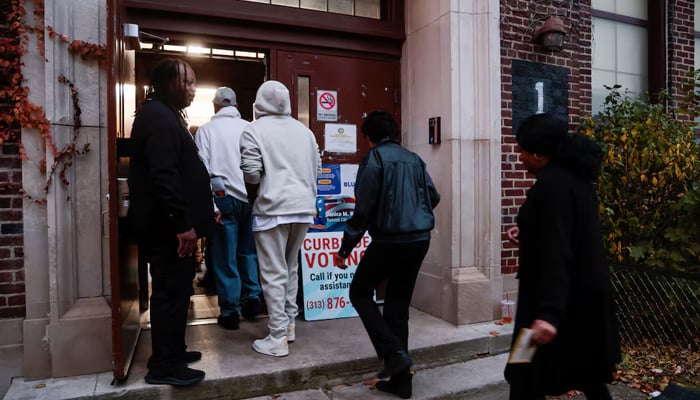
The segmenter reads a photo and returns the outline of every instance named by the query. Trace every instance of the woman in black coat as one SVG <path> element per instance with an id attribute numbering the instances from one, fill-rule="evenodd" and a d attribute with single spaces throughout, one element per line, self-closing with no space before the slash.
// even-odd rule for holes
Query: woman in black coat
<path id="1" fill-rule="evenodd" d="M 589 400 L 611 399 L 605 383 L 611 382 L 616 362 L 620 361 L 619 335 L 617 325 L 608 264 L 605 258 L 594 183 L 598 176 L 601 162 L 601 151 L 593 141 L 582 135 L 568 135 L 566 123 L 545 114 L 529 116 L 521 125 L 516 135 L 520 150 L 520 160 L 536 179 L 519 211 L 516 227 L 507 232 L 512 241 L 519 243 L 519 289 L 514 336 L 523 328 L 532 328 L 532 341 L 538 348 L 531 363 L 506 365 L 505 376 L 511 387 L 510 399 L 536 400 L 575 389 L 583 391 Z"/>

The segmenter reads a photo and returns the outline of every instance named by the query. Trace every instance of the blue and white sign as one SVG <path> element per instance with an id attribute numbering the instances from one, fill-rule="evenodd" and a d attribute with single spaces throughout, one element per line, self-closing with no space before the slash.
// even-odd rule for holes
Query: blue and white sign
<path id="1" fill-rule="evenodd" d="M 354 187 L 358 166 L 350 164 L 324 164 L 322 173 L 317 182 L 319 196 L 316 201 L 317 215 L 304 240 L 301 251 L 301 262 L 300 267 L 302 272 L 304 307 L 304 316 L 306 320 L 318 320 L 353 317 L 358 316 L 349 299 L 349 287 L 359 262 L 371 240 L 369 235 L 365 234 L 346 260 L 348 267 L 345 271 L 333 266 L 333 256 L 340 248 L 345 223 L 353 214 L 355 206 Z"/>

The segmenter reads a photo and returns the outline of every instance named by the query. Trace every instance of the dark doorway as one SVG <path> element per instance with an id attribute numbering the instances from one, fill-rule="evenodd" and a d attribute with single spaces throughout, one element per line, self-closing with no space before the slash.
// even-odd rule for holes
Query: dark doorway
<path id="1" fill-rule="evenodd" d="M 165 52 L 139 52 L 136 56 L 136 88 L 143 88 L 148 84 L 150 73 L 157 63 L 166 58 L 179 58 L 189 63 L 197 74 L 197 88 L 216 88 L 220 86 L 228 86 L 236 92 L 239 108 L 242 118 L 251 121 L 253 117 L 252 107 L 257 89 L 267 77 L 265 59 L 251 58 L 193 56 L 185 54 Z M 137 104 L 141 103 L 145 96 L 145 90 L 136 90 L 136 97 Z M 213 108 L 209 111 L 213 114 Z"/>
<path id="2" fill-rule="evenodd" d="M 255 51 L 245 51 L 250 57 L 235 57 L 191 55 L 185 52 L 147 51 L 136 52 L 135 61 L 135 104 L 141 104 L 144 100 L 151 72 L 158 62 L 167 58 L 179 58 L 189 63 L 195 71 L 197 78 L 197 94 L 193 103 L 186 111 L 190 125 L 190 130 L 194 134 L 198 126 L 210 120 L 214 112 L 211 102 L 215 89 L 221 86 L 228 86 L 236 92 L 239 109 L 243 119 L 250 121 L 253 117 L 252 107 L 257 89 L 267 77 L 266 57 L 264 53 Z M 203 277 L 207 267 L 203 256 L 202 261 L 194 284 L 195 290 L 189 316 L 189 324 L 208 323 L 213 322 L 219 313 L 216 295 L 209 285 L 199 284 L 199 279 Z M 138 284 L 140 296 L 140 309 L 144 312 L 141 318 L 142 326 L 149 327 L 150 317 L 148 313 L 149 289 L 148 264 L 139 259 L 138 266 Z M 227 49 L 216 49 L 220 51 L 227 51 L 235 54 L 235 50 Z"/>

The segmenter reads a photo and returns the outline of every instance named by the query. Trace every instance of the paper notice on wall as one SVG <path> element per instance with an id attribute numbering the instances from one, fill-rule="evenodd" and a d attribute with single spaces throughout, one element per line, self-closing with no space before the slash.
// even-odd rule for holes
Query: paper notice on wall
<path id="1" fill-rule="evenodd" d="M 329 123 L 325 125 L 324 134 L 325 152 L 343 153 L 357 153 L 357 130 L 355 124 L 335 124 Z"/>

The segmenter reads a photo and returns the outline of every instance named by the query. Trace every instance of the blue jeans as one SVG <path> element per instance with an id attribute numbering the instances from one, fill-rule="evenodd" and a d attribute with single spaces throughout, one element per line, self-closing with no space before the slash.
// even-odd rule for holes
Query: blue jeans
<path id="1" fill-rule="evenodd" d="M 235 312 L 240 315 L 240 304 L 260 297 L 261 291 L 258 275 L 257 255 L 252 230 L 252 218 L 250 205 L 231 196 L 227 195 L 223 197 L 215 197 L 214 200 L 221 214 L 221 223 L 216 226 L 210 237 L 211 254 L 214 273 L 216 280 L 216 287 L 221 315 L 225 317 Z"/>

